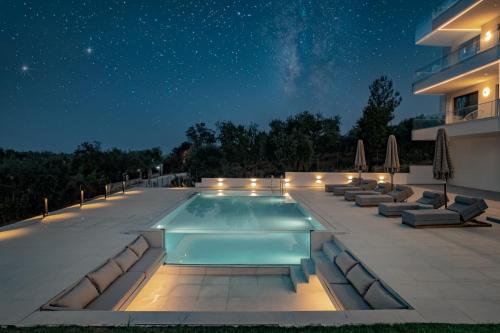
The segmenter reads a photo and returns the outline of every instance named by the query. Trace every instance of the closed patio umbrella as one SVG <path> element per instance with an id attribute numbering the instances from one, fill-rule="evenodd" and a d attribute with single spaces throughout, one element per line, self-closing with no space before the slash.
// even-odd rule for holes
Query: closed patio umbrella
<path id="1" fill-rule="evenodd" d="M 394 135 L 390 135 L 388 139 L 386 152 L 386 156 L 384 166 L 386 172 L 390 173 L 391 177 L 391 190 L 393 190 L 393 178 L 394 174 L 400 170 L 400 163 L 398 153 L 397 141 Z"/>
<path id="2" fill-rule="evenodd" d="M 445 208 L 447 207 L 447 181 L 453 178 L 454 174 L 454 169 L 452 163 L 449 147 L 449 143 L 447 134 L 445 128 L 440 128 L 437 133 L 435 145 L 435 149 L 433 165 L 433 175 L 434 179 L 440 180 L 444 181 Z"/>
<path id="3" fill-rule="evenodd" d="M 366 170 L 367 166 L 365 155 L 364 146 L 363 142 L 360 138 L 357 143 L 357 148 L 355 158 L 355 169 L 358 170 L 359 174 L 359 183 L 361 183 L 361 172 L 365 170 Z"/>

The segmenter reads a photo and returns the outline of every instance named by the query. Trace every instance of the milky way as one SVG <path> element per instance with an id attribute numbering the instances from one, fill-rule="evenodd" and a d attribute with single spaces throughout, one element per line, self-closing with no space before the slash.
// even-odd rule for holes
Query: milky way
<path id="1" fill-rule="evenodd" d="M 78 1 L 74 0 L 46 1 L 0 0 L 0 146 L 22 149 L 70 151 L 83 141 L 99 140 L 107 147 L 114 146 L 129 149 L 159 146 L 167 150 L 182 142 L 186 127 L 201 120 L 212 126 L 217 120 L 230 120 L 247 124 L 254 122 L 263 128 L 272 118 L 283 118 L 301 111 L 320 112 L 327 116 L 341 115 L 343 131 L 349 129 L 362 112 L 370 81 L 382 74 L 390 75 L 403 95 L 403 103 L 398 111 L 397 119 L 437 111 L 436 98 L 411 96 L 412 71 L 437 57 L 436 50 L 414 47 L 414 31 L 417 24 L 439 1 L 416 2 L 403 0 L 371 1 L 164 1 Z"/>

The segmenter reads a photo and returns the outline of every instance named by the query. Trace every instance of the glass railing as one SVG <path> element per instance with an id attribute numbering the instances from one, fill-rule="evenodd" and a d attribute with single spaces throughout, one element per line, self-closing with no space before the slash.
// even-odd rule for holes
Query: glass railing
<path id="1" fill-rule="evenodd" d="M 424 115 L 417 117 L 413 119 L 413 129 L 415 130 L 434 127 L 441 126 L 445 124 L 445 119 L 444 114 L 430 114 L 428 115 Z"/>
<path id="2" fill-rule="evenodd" d="M 311 258 L 311 230 L 218 230 L 166 230 L 165 238 L 166 250 L 166 263 L 181 265 L 243 265 L 247 266 L 278 265 L 299 265 L 302 258 Z"/>
<path id="3" fill-rule="evenodd" d="M 463 61 L 472 57 L 480 52 L 480 44 L 479 39 L 473 41 L 469 44 L 438 59 L 415 71 L 414 78 L 414 82 L 417 82 L 421 80 L 426 78 L 431 75 L 442 71 Z"/>
<path id="4" fill-rule="evenodd" d="M 465 107 L 450 113 L 445 117 L 445 113 L 424 115 L 419 116 L 413 119 L 413 129 L 415 130 L 440 126 L 447 124 L 451 124 L 460 123 L 473 120 L 500 117 L 500 100 L 494 100 L 494 101 L 483 103 L 476 105 Z"/>
<path id="5" fill-rule="evenodd" d="M 439 16 L 458 2 L 460 0 L 446 0 L 441 3 L 433 10 L 432 14 L 427 16 L 424 20 L 419 23 L 416 28 L 416 39 L 417 41 L 432 31 L 432 24 L 433 20 Z"/>

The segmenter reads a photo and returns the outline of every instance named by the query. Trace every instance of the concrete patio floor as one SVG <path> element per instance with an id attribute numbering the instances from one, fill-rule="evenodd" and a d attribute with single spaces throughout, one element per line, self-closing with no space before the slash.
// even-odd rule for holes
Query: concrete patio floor
<path id="1" fill-rule="evenodd" d="M 133 231 L 147 228 L 189 196 L 193 190 L 151 189 L 137 189 L 125 195 L 117 194 L 107 199 L 92 200 L 83 208 L 73 207 L 57 212 L 42 221 L 35 219 L 21 222 L 0 230 L 0 325 L 75 324 L 127 325 L 166 324 L 227 324 L 334 325 L 360 323 L 433 322 L 467 323 L 500 322 L 500 225 L 494 224 L 492 228 L 432 229 L 415 230 L 400 224 L 400 219 L 384 218 L 376 214 L 376 208 L 359 208 L 320 189 L 291 189 L 290 194 L 325 223 L 335 227 L 336 237 L 342 242 L 380 277 L 413 306 L 415 310 L 342 311 L 308 311 L 246 312 L 241 309 L 230 312 L 177 311 L 173 312 L 95 312 L 91 311 L 39 312 L 37 308 L 60 291 L 116 253 L 134 237 Z M 500 201 L 488 200 L 492 214 L 500 211 Z M 419 196 L 424 188 L 418 187 L 412 200 Z"/>
<path id="2" fill-rule="evenodd" d="M 128 307 L 127 311 L 253 311 L 335 311 L 334 307 L 318 279 L 312 279 L 305 289 L 295 292 L 289 276 L 283 275 L 250 275 L 244 276 L 232 275 L 178 274 L 169 272 L 166 266 L 162 266 L 139 293 Z"/>

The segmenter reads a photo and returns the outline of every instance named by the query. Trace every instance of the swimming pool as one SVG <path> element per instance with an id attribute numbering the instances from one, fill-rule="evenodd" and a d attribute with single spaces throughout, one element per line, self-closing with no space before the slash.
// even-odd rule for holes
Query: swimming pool
<path id="1" fill-rule="evenodd" d="M 167 254 L 166 263 L 173 264 L 208 265 L 284 265 L 299 264 L 301 258 L 308 258 L 310 254 L 310 231 L 321 230 L 325 228 L 289 196 L 280 196 L 241 192 L 198 193 L 158 222 L 154 227 L 166 229 L 166 248 Z"/>

